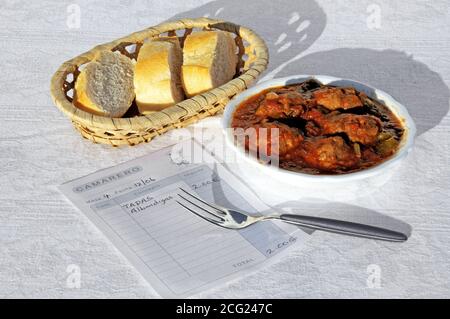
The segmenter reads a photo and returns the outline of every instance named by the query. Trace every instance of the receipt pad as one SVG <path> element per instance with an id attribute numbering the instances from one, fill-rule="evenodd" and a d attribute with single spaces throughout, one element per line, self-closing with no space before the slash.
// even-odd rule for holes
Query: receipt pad
<path id="1" fill-rule="evenodd" d="M 60 191 L 84 214 L 92 221 L 95 225 L 130 262 L 162 297 L 181 298 L 218 286 L 258 269 L 263 265 L 280 257 L 287 248 L 297 245 L 308 235 L 295 226 L 271 221 L 262 222 L 240 230 L 225 229 L 212 224 L 186 210 L 176 202 L 181 187 L 209 202 L 257 215 L 270 213 L 269 208 L 242 182 L 223 166 L 214 156 L 193 140 L 187 140 L 136 159 L 68 182 L 60 186 Z"/>

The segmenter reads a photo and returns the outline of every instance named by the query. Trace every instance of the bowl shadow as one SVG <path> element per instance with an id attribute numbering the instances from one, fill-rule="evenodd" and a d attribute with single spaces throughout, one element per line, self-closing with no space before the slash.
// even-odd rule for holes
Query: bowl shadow
<path id="1" fill-rule="evenodd" d="M 266 212 L 269 214 L 273 211 L 280 213 L 286 213 L 312 216 L 329 218 L 376 226 L 403 233 L 409 238 L 412 233 L 412 227 L 408 224 L 398 219 L 383 214 L 377 211 L 363 207 L 344 203 L 331 201 L 325 202 L 321 200 L 310 199 L 312 200 L 299 200 L 285 201 L 275 205 L 270 205 L 270 211 Z M 233 200 L 229 199 L 221 183 L 214 183 L 212 186 L 212 196 L 214 203 L 221 205 L 230 209 L 239 210 L 244 208 L 238 207 L 233 203 Z M 211 178 L 219 176 L 216 165 L 214 166 Z M 311 229 L 299 227 L 308 234 L 314 233 Z M 250 210 L 246 213 L 253 213 Z M 257 225 L 254 227 L 262 227 Z"/>
<path id="2" fill-rule="evenodd" d="M 412 233 L 412 227 L 408 224 L 398 219 L 383 214 L 374 210 L 359 206 L 336 202 L 319 203 L 294 201 L 288 201 L 276 205 L 271 208 L 281 213 L 287 213 L 320 217 L 336 219 L 380 227 L 406 234 L 409 239 Z M 306 232 L 310 234 L 315 231 L 305 228 L 300 227 Z"/>
<path id="3" fill-rule="evenodd" d="M 391 50 L 353 49 L 343 48 L 333 50 L 314 53 L 307 55 L 288 65 L 277 73 L 275 77 L 282 77 L 295 74 L 329 75 L 353 80 L 364 83 L 388 93 L 395 99 L 406 107 L 417 127 L 418 136 L 439 124 L 444 116 L 448 113 L 450 93 L 449 89 L 439 74 L 429 69 L 426 65 L 399 51 Z"/>

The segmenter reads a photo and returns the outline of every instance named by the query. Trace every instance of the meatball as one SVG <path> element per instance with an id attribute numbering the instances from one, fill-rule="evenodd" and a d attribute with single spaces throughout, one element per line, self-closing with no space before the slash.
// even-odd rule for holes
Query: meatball
<path id="1" fill-rule="evenodd" d="M 341 114 L 330 114 L 326 116 L 327 120 L 321 123 L 322 130 L 322 134 L 345 133 L 352 142 L 357 142 L 366 145 L 371 145 L 377 142 L 377 138 L 380 131 L 381 123 L 379 119 L 373 116 L 369 115 Z"/>
<path id="2" fill-rule="evenodd" d="M 258 153 L 260 155 L 264 154 L 269 156 L 278 155 L 281 157 L 285 155 L 294 148 L 298 147 L 303 140 L 303 137 L 297 129 L 278 122 L 265 122 L 267 123 L 262 123 L 249 128 L 244 132 L 245 136 L 245 145 L 247 149 L 254 153 Z"/>
<path id="3" fill-rule="evenodd" d="M 308 121 L 312 121 L 314 125 L 309 122 L 307 126 L 307 131 L 310 136 L 327 135 L 339 133 L 345 133 L 352 142 L 357 142 L 366 145 L 372 145 L 377 142 L 377 138 L 381 128 L 381 122 L 377 117 L 370 115 L 360 115 L 348 113 L 344 113 L 332 112 L 328 114 L 324 114 L 316 109 L 310 109 L 302 117 Z"/>
<path id="4" fill-rule="evenodd" d="M 348 109 L 363 106 L 361 99 L 357 95 L 355 89 L 351 88 L 331 88 L 327 87 L 327 88 L 320 89 L 313 92 L 313 96 L 317 103 L 317 104 L 321 105 L 330 110 L 343 109 Z"/>
<path id="5" fill-rule="evenodd" d="M 359 160 L 352 148 L 346 144 L 342 137 L 338 136 L 332 136 L 334 137 L 314 138 L 305 139 L 298 148 L 298 153 L 306 164 L 311 167 L 325 171 L 331 171 L 339 169 L 347 170 L 355 167 Z"/>
<path id="6" fill-rule="evenodd" d="M 268 92 L 258 108 L 255 113 L 258 116 L 264 118 L 270 118 L 275 119 L 291 117 L 296 117 L 304 113 L 306 106 L 307 101 L 303 97 L 300 93 L 293 91 L 289 91 L 289 92 L 278 94 L 274 92 Z"/>

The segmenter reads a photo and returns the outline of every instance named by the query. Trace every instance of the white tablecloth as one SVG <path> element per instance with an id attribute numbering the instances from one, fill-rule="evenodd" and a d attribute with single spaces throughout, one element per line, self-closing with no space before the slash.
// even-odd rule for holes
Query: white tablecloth
<path id="1" fill-rule="evenodd" d="M 315 208 L 305 203 L 294 203 L 314 213 L 319 210 L 335 217 L 367 218 L 367 211 L 354 206 L 365 207 L 377 212 L 375 221 L 392 217 L 409 225 L 413 234 L 406 243 L 398 244 L 352 238 L 316 232 L 302 249 L 292 251 L 280 262 L 243 279 L 197 296 L 229 298 L 252 297 L 450 297 L 450 169 L 450 129 L 449 102 L 450 66 L 449 49 L 450 31 L 449 6 L 447 1 L 351 1 L 345 4 L 331 0 L 283 1 L 276 0 L 160 1 L 33 1 L 7 0 L 0 3 L 0 58 L 1 64 L 0 85 L 0 297 L 46 297 L 55 298 L 84 297 L 155 297 L 153 290 L 90 222 L 63 198 L 55 187 L 66 181 L 148 153 L 170 143 L 171 134 L 164 135 L 145 145 L 115 149 L 83 140 L 63 115 L 53 106 L 49 93 L 50 76 L 62 62 L 96 45 L 172 18 L 207 16 L 227 19 L 251 27 L 266 39 L 271 51 L 271 65 L 266 77 L 300 74 L 325 74 L 355 79 L 379 88 L 391 94 L 407 106 L 418 127 L 415 148 L 386 185 L 368 196 L 340 205 Z M 80 288 L 67 284 L 71 264 L 81 271 Z M 216 126 L 218 121 L 211 120 L 202 124 Z M 80 10 L 79 28 L 75 17 Z"/>

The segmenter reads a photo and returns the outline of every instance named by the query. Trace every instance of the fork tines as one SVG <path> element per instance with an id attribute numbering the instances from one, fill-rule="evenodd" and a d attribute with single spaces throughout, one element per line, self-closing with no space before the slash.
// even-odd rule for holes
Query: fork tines
<path id="1" fill-rule="evenodd" d="M 187 210 L 201 218 L 209 222 L 213 223 L 217 225 L 221 225 L 225 220 L 223 217 L 227 214 L 219 207 L 205 201 L 193 194 L 180 187 L 180 190 L 184 193 L 180 193 L 176 194 L 185 202 L 183 203 L 177 200 L 176 202 Z"/>

